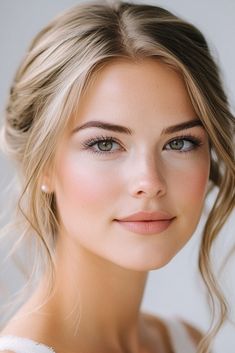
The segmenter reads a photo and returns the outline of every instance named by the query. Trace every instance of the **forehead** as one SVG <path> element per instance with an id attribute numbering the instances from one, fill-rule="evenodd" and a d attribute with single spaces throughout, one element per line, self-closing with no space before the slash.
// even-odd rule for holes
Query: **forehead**
<path id="1" fill-rule="evenodd" d="M 85 92 L 81 98 L 77 108 L 76 119 L 94 120 L 94 118 L 120 119 L 124 116 L 126 117 L 135 115 L 143 118 L 154 112 L 156 114 L 173 114 L 175 115 L 184 113 L 192 115 L 193 109 L 182 75 L 164 63 L 156 59 L 149 58 L 136 62 L 129 61 L 123 59 L 110 62 L 95 72 L 93 74 Z"/>

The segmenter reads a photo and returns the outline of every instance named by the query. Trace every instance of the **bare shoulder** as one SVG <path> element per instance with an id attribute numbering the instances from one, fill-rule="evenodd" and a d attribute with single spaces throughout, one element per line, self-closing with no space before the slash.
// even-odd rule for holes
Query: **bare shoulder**
<path id="1" fill-rule="evenodd" d="M 159 348 L 159 351 L 163 351 L 168 353 L 173 353 L 173 348 L 172 350 L 171 342 L 168 330 L 163 320 L 159 317 L 149 313 L 142 313 L 142 315 L 147 327 L 151 338 L 150 339 L 153 343 L 152 345 Z"/>
<path id="2" fill-rule="evenodd" d="M 153 314 L 147 313 L 143 313 L 143 316 L 146 321 L 151 329 L 160 335 L 165 348 L 166 353 L 167 352 L 172 352 L 173 350 L 172 346 L 171 345 L 171 341 L 167 325 L 164 319 L 164 318 L 156 316 Z M 201 331 L 190 323 L 186 321 L 180 319 L 180 321 L 184 326 L 185 328 L 195 345 L 198 345 L 201 340 L 203 337 L 203 332 Z"/>
<path id="3" fill-rule="evenodd" d="M 191 324 L 183 320 L 181 320 L 181 321 L 185 327 L 188 332 L 189 336 L 191 337 L 193 341 L 196 345 L 200 342 L 204 335 L 203 336 L 203 332 Z"/>

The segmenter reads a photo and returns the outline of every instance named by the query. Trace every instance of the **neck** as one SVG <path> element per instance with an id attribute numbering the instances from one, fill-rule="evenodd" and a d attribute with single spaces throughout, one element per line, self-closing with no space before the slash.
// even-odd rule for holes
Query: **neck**
<path id="1" fill-rule="evenodd" d="M 143 332 L 143 323 L 140 316 L 140 308 L 144 292 L 145 285 L 147 278 L 147 272 L 135 271 L 123 268 L 102 258 L 95 255 L 83 248 L 63 240 L 57 244 L 56 255 L 56 278 L 55 292 L 53 296 L 46 305 L 46 311 L 53 314 L 51 324 L 52 330 L 65 341 L 64 346 L 68 348 L 68 342 L 70 342 L 70 348 L 72 352 L 75 347 L 80 347 L 82 352 L 104 351 L 117 352 L 138 352 L 141 344 L 141 332 Z M 63 342 L 60 342 L 60 346 L 63 346 Z"/>

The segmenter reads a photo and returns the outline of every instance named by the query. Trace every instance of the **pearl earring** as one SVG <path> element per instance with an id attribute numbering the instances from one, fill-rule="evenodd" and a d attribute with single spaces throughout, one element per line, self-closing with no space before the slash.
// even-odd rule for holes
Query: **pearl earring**
<path id="1" fill-rule="evenodd" d="M 48 186 L 46 184 L 42 184 L 41 187 L 41 191 L 45 193 L 48 193 L 49 191 Z"/>

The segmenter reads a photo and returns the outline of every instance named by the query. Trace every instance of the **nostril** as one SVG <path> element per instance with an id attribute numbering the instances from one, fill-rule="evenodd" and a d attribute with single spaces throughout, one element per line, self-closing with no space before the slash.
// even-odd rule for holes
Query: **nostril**
<path id="1" fill-rule="evenodd" d="M 161 185 L 156 186 L 158 187 L 151 186 L 153 187 L 146 186 L 138 189 L 137 187 L 133 193 L 134 195 L 139 196 L 143 196 L 151 198 L 155 197 L 159 197 L 165 195 L 166 191 L 166 190 L 165 186 Z"/>

